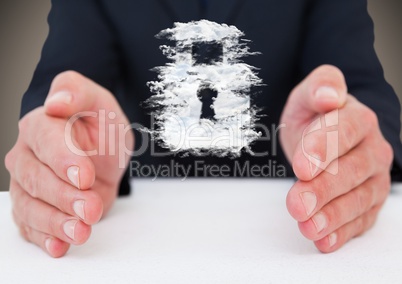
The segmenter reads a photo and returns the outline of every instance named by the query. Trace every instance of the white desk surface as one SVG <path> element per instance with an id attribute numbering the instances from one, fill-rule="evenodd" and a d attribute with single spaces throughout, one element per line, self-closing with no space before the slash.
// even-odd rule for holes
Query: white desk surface
<path id="1" fill-rule="evenodd" d="M 11 207 L 8 193 L 0 193 L 0 283 L 205 283 L 402 283 L 402 184 L 394 185 L 393 191 L 380 214 L 375 227 L 361 237 L 354 239 L 337 252 L 324 255 L 299 233 L 296 223 L 287 212 L 284 199 L 292 184 L 292 180 L 273 180 L 193 179 L 184 181 L 165 179 L 160 179 L 154 182 L 150 180 L 134 180 L 134 194 L 127 198 L 120 198 L 106 218 L 93 227 L 92 236 L 85 245 L 72 247 L 65 257 L 54 260 L 32 244 L 27 243 L 20 237 L 11 217 Z"/>

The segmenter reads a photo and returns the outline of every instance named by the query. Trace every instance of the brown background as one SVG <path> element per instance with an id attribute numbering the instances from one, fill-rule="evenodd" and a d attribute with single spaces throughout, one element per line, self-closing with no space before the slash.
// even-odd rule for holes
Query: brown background
<path id="1" fill-rule="evenodd" d="M 21 96 L 27 88 L 32 76 L 33 71 L 39 59 L 41 48 L 46 37 L 48 30 L 46 19 L 50 8 L 50 0 L 2 0 L 0 6 L 0 37 L 1 41 L 0 48 L 0 154 L 0 191 L 8 190 L 9 182 L 9 176 L 4 167 L 4 156 L 14 143 L 17 136 L 17 123 L 19 115 Z M 369 0 L 369 11 L 374 20 L 376 38 L 375 47 L 384 67 L 386 79 L 391 83 L 401 99 L 402 95 L 402 62 L 401 58 L 402 46 L 402 0 Z"/>

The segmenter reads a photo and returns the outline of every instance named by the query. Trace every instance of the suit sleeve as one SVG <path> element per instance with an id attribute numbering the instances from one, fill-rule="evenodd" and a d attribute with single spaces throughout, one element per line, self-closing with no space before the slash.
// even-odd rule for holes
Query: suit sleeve
<path id="1" fill-rule="evenodd" d="M 324 64 L 333 64 L 342 70 L 345 76 L 349 92 L 360 101 L 372 109 L 377 114 L 383 135 L 392 146 L 394 151 L 394 161 L 391 175 L 393 180 L 402 180 L 401 168 L 402 162 L 402 150 L 400 138 L 400 103 L 393 89 L 385 80 L 382 67 L 374 50 L 374 30 L 373 23 L 368 13 L 366 0 L 311 0 L 307 12 L 307 20 L 305 26 L 305 37 L 300 66 L 301 72 L 305 76 L 318 66 Z"/>
<path id="2" fill-rule="evenodd" d="M 54 77 L 62 71 L 70 70 L 74 70 L 91 79 L 114 93 L 119 84 L 120 73 L 118 48 L 113 31 L 102 11 L 102 7 L 94 0 L 53 0 L 51 10 L 48 17 L 49 33 L 43 48 L 40 60 L 35 71 L 29 87 L 23 97 L 20 116 L 21 117 L 44 103 Z M 128 180 L 125 176 L 120 187 L 120 194 L 127 194 L 129 190 Z"/>

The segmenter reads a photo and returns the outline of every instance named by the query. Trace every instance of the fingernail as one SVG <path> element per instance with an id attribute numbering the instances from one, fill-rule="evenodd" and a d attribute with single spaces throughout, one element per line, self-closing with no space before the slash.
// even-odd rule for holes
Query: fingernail
<path id="1" fill-rule="evenodd" d="M 312 217 L 312 220 L 315 225 L 318 234 L 319 233 L 323 230 L 323 229 L 327 227 L 327 219 L 325 215 L 323 213 L 319 212 Z"/>
<path id="2" fill-rule="evenodd" d="M 330 100 L 337 99 L 338 101 L 339 97 L 338 92 L 333 88 L 332 87 L 322 86 L 324 87 L 319 87 L 316 91 L 315 95 L 317 98 L 321 98 L 332 99 Z"/>
<path id="3" fill-rule="evenodd" d="M 52 241 L 51 238 L 47 238 L 45 242 L 45 246 L 48 252 L 50 253 L 50 249 L 51 241 Z"/>
<path id="4" fill-rule="evenodd" d="M 316 195 L 312 192 L 301 192 L 300 195 L 301 199 L 306 211 L 307 216 L 311 216 L 310 215 L 314 210 L 317 204 L 317 200 Z"/>
<path id="5" fill-rule="evenodd" d="M 79 171 L 79 167 L 77 166 L 70 166 L 67 170 L 67 174 L 68 178 L 73 185 L 80 189 Z"/>
<path id="6" fill-rule="evenodd" d="M 72 101 L 72 96 L 70 92 L 65 91 L 61 91 L 59 92 L 58 92 L 53 95 L 46 100 L 46 103 L 52 103 L 56 102 L 59 103 L 70 104 Z"/>
<path id="7" fill-rule="evenodd" d="M 73 204 L 73 209 L 74 211 L 77 215 L 79 217 L 83 220 L 85 219 L 85 201 L 83 200 L 76 200 Z"/>
<path id="8" fill-rule="evenodd" d="M 335 245 L 337 241 L 337 235 L 336 233 L 332 233 L 328 236 L 329 242 L 329 246 L 331 247 Z"/>
<path id="9" fill-rule="evenodd" d="M 78 221 L 76 220 L 70 220 L 66 222 L 65 222 L 63 226 L 64 233 L 65 233 L 69 238 L 74 240 L 75 234 L 75 228 Z"/>

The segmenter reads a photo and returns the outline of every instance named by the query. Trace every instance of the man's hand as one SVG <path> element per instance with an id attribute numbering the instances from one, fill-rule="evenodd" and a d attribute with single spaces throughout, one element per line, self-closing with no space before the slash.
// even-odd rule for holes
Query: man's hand
<path id="1" fill-rule="evenodd" d="M 129 123 L 114 97 L 108 91 L 76 72 L 68 71 L 59 75 L 54 79 L 45 105 L 34 110 L 24 116 L 19 123 L 19 135 L 15 145 L 6 157 L 5 164 L 11 176 L 10 191 L 13 207 L 13 217 L 23 237 L 27 240 L 39 246 L 55 258 L 65 254 L 71 244 L 79 245 L 87 241 L 91 232 L 91 226 L 99 221 L 102 216 L 111 206 L 116 197 L 119 183 L 125 169 L 119 165 L 119 159 L 125 159 L 124 166 L 129 161 L 127 153 L 133 149 L 133 136 L 131 131 L 123 136 L 115 135 L 120 126 L 126 127 Z M 123 157 L 119 151 L 123 148 L 128 149 Z M 103 111 L 105 117 L 101 118 L 100 111 Z M 78 113 L 82 114 L 80 118 L 74 117 Z"/>
<path id="2" fill-rule="evenodd" d="M 287 209 L 298 222 L 300 230 L 305 237 L 314 241 L 317 248 L 323 252 L 334 252 L 352 238 L 363 233 L 373 225 L 380 209 L 387 197 L 390 187 L 390 167 L 393 157 L 393 152 L 391 147 L 382 136 L 376 115 L 374 112 L 347 93 L 347 88 L 342 72 L 332 66 L 321 66 L 314 71 L 292 91 L 280 120 L 286 125 L 280 134 L 281 143 L 299 181 L 290 190 L 287 197 Z"/>

